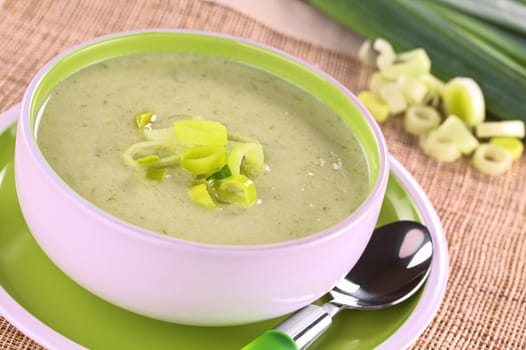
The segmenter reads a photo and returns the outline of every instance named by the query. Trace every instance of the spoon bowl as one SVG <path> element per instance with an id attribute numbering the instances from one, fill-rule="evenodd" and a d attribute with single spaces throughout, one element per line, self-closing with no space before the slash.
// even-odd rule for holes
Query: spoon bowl
<path id="1" fill-rule="evenodd" d="M 350 308 L 368 310 L 380 309 L 400 303 L 412 296 L 424 283 L 429 275 L 433 251 L 430 233 L 425 226 L 413 221 L 399 221 L 377 228 L 374 232 L 364 252 L 355 266 L 343 279 L 339 281 L 330 293 L 333 298 L 332 303 L 344 308 Z"/>
<path id="2" fill-rule="evenodd" d="M 339 312 L 344 309 L 377 310 L 398 304 L 406 300 L 418 291 L 429 276 L 433 253 L 433 246 L 430 232 L 424 225 L 413 221 L 398 221 L 375 229 L 371 238 L 357 263 L 347 275 L 339 281 L 329 293 L 333 299 L 322 305 L 309 305 L 301 309 L 270 331 L 266 332 L 242 349 L 245 350 L 256 350 L 271 349 L 278 350 L 307 349 L 331 325 L 333 317 Z"/>

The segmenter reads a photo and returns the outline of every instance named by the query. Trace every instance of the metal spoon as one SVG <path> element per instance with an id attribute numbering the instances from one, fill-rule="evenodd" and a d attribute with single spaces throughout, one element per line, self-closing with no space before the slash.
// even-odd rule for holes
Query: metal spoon
<path id="1" fill-rule="evenodd" d="M 264 333 L 241 350 L 261 350 L 268 349 L 279 350 L 298 349 L 303 350 L 308 348 L 332 323 L 332 318 L 340 311 L 344 309 L 377 310 L 398 304 L 412 296 L 424 283 L 429 274 L 433 251 L 431 236 L 427 228 L 419 223 L 411 221 L 398 221 L 376 229 L 358 262 L 346 276 L 338 282 L 330 293 L 332 300 L 320 306 L 316 305 L 309 305 L 301 309 L 271 330 Z"/>

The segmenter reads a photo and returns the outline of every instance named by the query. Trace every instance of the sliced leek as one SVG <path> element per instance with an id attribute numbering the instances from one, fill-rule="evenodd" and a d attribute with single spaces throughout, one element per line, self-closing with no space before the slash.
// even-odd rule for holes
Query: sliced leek
<path id="1" fill-rule="evenodd" d="M 425 99 L 428 94 L 428 89 L 426 85 L 420 81 L 418 77 L 412 77 L 404 74 L 399 76 L 396 82 L 405 98 L 409 104 L 423 104 Z"/>
<path id="2" fill-rule="evenodd" d="M 424 153 L 430 157 L 438 161 L 443 162 L 453 162 L 461 157 L 461 153 L 458 147 L 451 139 L 444 136 L 440 134 L 437 130 L 432 130 L 429 134 L 420 136 L 420 145 Z"/>
<path id="3" fill-rule="evenodd" d="M 485 174 L 492 175 L 498 175 L 502 174 L 511 168 L 512 162 L 512 158 L 511 154 L 501 147 L 493 144 L 481 144 L 475 151 L 472 160 L 472 164 L 476 169 Z"/>
<path id="4" fill-rule="evenodd" d="M 417 79 L 427 87 L 427 93 L 424 99 L 425 103 L 430 105 L 436 107 L 440 104 L 443 91 L 445 84 L 440 80 L 431 74 L 424 74 Z"/>
<path id="5" fill-rule="evenodd" d="M 393 114 L 397 114 L 405 111 L 407 107 L 407 103 L 399 87 L 396 83 L 392 83 L 384 86 L 380 89 L 380 97 L 388 104 L 390 112 Z"/>
<path id="6" fill-rule="evenodd" d="M 359 49 L 358 53 L 358 57 L 364 64 L 373 66 L 376 62 L 376 56 L 372 48 L 372 44 L 371 41 L 367 40 L 362 43 L 362 44 Z"/>
<path id="7" fill-rule="evenodd" d="M 380 93 L 381 88 L 385 87 L 384 86 L 394 82 L 394 80 L 383 77 L 379 72 L 376 72 L 371 75 L 371 77 L 369 81 L 369 90 L 373 93 L 377 95 Z"/>
<path id="8" fill-rule="evenodd" d="M 458 77 L 448 82 L 444 88 L 442 96 L 445 111 L 448 115 L 453 114 L 459 117 L 467 126 L 474 126 L 482 122 L 485 117 L 485 101 L 482 91 L 477 83 L 472 78 Z"/>
<path id="9" fill-rule="evenodd" d="M 144 129 L 143 132 L 144 135 L 147 140 L 166 141 L 170 141 L 175 142 L 176 138 L 175 130 L 172 126 L 167 128 L 153 129 Z"/>
<path id="10" fill-rule="evenodd" d="M 216 208 L 217 204 L 216 203 L 210 194 L 207 184 L 203 183 L 198 183 L 200 184 L 195 185 L 190 188 L 188 193 L 195 203 L 202 207 L 211 208 Z"/>
<path id="11" fill-rule="evenodd" d="M 147 166 L 155 165 L 155 164 L 159 163 L 160 159 L 160 158 L 158 155 L 154 154 L 155 155 L 150 155 L 136 159 L 135 161 L 138 165 Z"/>
<path id="12" fill-rule="evenodd" d="M 137 128 L 143 128 L 147 125 L 152 121 L 152 117 L 154 116 L 153 112 L 143 112 L 137 114 L 134 119 L 135 119 L 135 124 Z"/>
<path id="13" fill-rule="evenodd" d="M 479 124 L 475 126 L 475 130 L 477 137 L 481 138 L 496 137 L 498 136 L 503 137 L 514 137 L 521 138 L 525 137 L 525 126 L 523 121 L 517 120 L 509 121 L 504 121 L 486 122 Z"/>
<path id="14" fill-rule="evenodd" d="M 216 189 L 219 196 L 222 200 L 231 203 L 235 203 L 247 208 L 255 204 L 257 200 L 257 195 L 255 186 L 253 181 L 244 175 L 234 175 L 220 181 Z"/>
<path id="15" fill-rule="evenodd" d="M 391 66 L 396 59 L 396 55 L 390 43 L 383 39 L 379 38 L 373 42 L 373 48 L 378 54 L 376 61 L 376 67 L 381 69 L 384 67 Z"/>
<path id="16" fill-rule="evenodd" d="M 153 180 L 160 181 L 162 181 L 163 180 L 167 172 L 167 169 L 165 168 L 157 168 L 151 167 L 146 170 L 146 178 Z"/>
<path id="17" fill-rule="evenodd" d="M 457 145 L 462 154 L 470 154 L 479 144 L 478 140 L 473 136 L 471 132 L 466 126 L 461 119 L 454 115 L 450 115 L 437 129 L 439 135 L 443 138 L 447 138 Z"/>
<path id="18" fill-rule="evenodd" d="M 195 176 L 209 174 L 221 168 L 225 164 L 226 154 L 224 147 L 220 146 L 195 146 L 184 151 L 181 155 L 180 164 L 181 168 L 185 169 Z"/>
<path id="19" fill-rule="evenodd" d="M 227 163 L 232 175 L 236 175 L 245 174 L 251 177 L 256 177 L 263 172 L 265 164 L 264 163 L 264 155 L 262 146 L 258 143 L 242 143 L 235 146 L 230 152 L 228 156 Z"/>
<path id="20" fill-rule="evenodd" d="M 180 153 L 176 153 L 174 154 L 160 158 L 158 162 L 154 164 L 152 164 L 152 166 L 159 167 L 174 167 L 179 165 L 180 163 L 181 154 Z"/>
<path id="21" fill-rule="evenodd" d="M 396 55 L 390 43 L 383 39 L 379 38 L 373 41 L 375 42 L 367 41 L 364 42 L 359 49 L 358 54 L 359 59 L 364 63 L 368 65 L 374 66 L 379 68 L 391 65 L 396 59 Z"/>
<path id="22" fill-rule="evenodd" d="M 389 115 L 389 105 L 382 99 L 378 96 L 368 91 L 363 91 L 358 94 L 358 98 L 362 103 L 365 107 L 371 114 L 376 121 L 380 123 L 386 121 Z"/>
<path id="23" fill-rule="evenodd" d="M 453 162 L 463 155 L 469 155 L 479 146 L 479 142 L 470 130 L 474 125 L 478 138 L 494 137 L 490 143 L 492 147 L 499 147 L 510 154 L 512 160 L 520 158 L 524 147 L 518 138 L 525 137 L 524 123 L 518 120 L 499 122 L 483 122 L 485 117 L 485 102 L 483 94 L 477 83 L 471 78 L 459 77 L 452 79 L 446 84 L 430 73 L 431 63 L 424 50 L 418 49 L 396 55 L 396 59 L 387 59 L 378 64 L 378 57 L 375 65 L 380 69 L 372 75 L 369 84 L 371 91 L 361 91 L 357 97 L 378 122 L 383 122 L 391 115 L 405 111 L 403 123 L 405 130 L 409 133 L 420 137 L 420 145 L 424 153 L 433 159 L 444 162 Z M 501 158 L 507 165 L 506 160 L 490 147 L 484 145 L 473 158 L 474 167 L 490 168 L 482 171 L 498 173 L 490 169 L 501 166 L 500 162 Z M 374 43 L 385 52 L 394 52 L 388 42 L 379 39 Z M 382 50 L 375 50 L 369 43 L 363 47 L 362 55 L 368 50 L 372 51 L 371 56 Z M 441 125 L 441 116 L 437 109 L 441 105 L 448 116 Z M 486 158 L 481 158 L 483 150 Z M 494 165 L 490 161 L 498 164 Z"/>
<path id="24" fill-rule="evenodd" d="M 136 143 L 131 146 L 124 152 L 123 157 L 125 164 L 130 166 L 134 166 L 138 165 L 135 158 L 140 158 L 154 154 L 155 154 L 160 150 L 166 149 L 167 145 L 164 141 L 144 141 L 142 142 Z"/>
<path id="25" fill-rule="evenodd" d="M 490 139 L 488 143 L 499 146 L 509 152 L 513 160 L 518 160 L 522 155 L 524 150 L 524 146 L 522 142 L 518 139 L 513 137 L 496 137 Z"/>
<path id="26" fill-rule="evenodd" d="M 182 141 L 197 145 L 210 146 L 222 146 L 226 145 L 228 140 L 226 127 L 222 124 L 218 122 L 208 120 L 190 119 L 186 119 L 180 120 L 174 122 L 175 133 L 177 138 Z"/>
<path id="27" fill-rule="evenodd" d="M 397 79 L 400 75 L 405 75 L 417 77 L 426 74 L 430 74 L 431 62 L 426 52 L 422 49 L 417 49 L 402 53 L 396 56 L 396 60 L 391 64 L 380 68 L 380 73 L 385 77 L 389 79 Z"/>
<path id="28" fill-rule="evenodd" d="M 441 117 L 437 110 L 431 107 L 427 106 L 420 105 L 412 106 L 406 111 L 403 122 L 404 128 L 407 132 L 413 135 L 421 135 L 427 133 L 432 130 L 438 127 L 441 121 Z"/>
<path id="29" fill-rule="evenodd" d="M 489 10 L 492 16 L 502 16 L 504 23 L 508 23 L 506 18 L 514 17 L 524 22 L 518 13 L 526 13 L 524 1 L 513 1 L 514 6 L 522 11 L 505 11 L 511 8 L 498 9 L 502 1 L 488 0 L 483 1 L 423 0 L 417 1 L 407 0 L 372 1 L 353 0 L 307 0 L 311 3 L 346 26 L 354 32 L 370 40 L 381 37 L 389 41 L 397 51 L 421 48 L 426 50 L 433 63 L 433 74 L 445 82 L 456 76 L 467 75 L 478 82 L 486 98 L 486 104 L 489 114 L 496 118 L 510 120 L 520 119 L 526 121 L 524 110 L 524 98 L 520 92 L 526 90 L 526 36 L 505 29 L 484 17 L 470 16 L 459 11 L 452 5 L 475 8 L 492 7 L 499 10 Z"/>

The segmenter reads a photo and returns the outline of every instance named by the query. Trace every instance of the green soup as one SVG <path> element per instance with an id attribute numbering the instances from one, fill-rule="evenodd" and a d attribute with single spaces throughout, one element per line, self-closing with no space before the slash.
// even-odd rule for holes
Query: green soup
<path id="1" fill-rule="evenodd" d="M 369 191 L 369 173 L 364 153 L 348 126 L 333 112 L 317 100 L 297 87 L 266 72 L 216 57 L 179 53 L 136 54 L 112 59 L 88 67 L 70 76 L 55 87 L 44 105 L 38 120 L 37 142 L 47 161 L 69 186 L 95 205 L 118 218 L 153 231 L 187 240 L 220 244 L 263 244 L 300 238 L 330 227 L 348 216 L 363 202 Z M 191 175 L 181 168 L 171 168 L 163 181 L 154 181 L 146 178 L 140 169 L 131 168 L 124 163 L 123 154 L 130 145 L 143 140 L 142 132 L 133 125 L 135 113 L 152 110 L 158 116 L 154 126 L 167 127 L 182 115 L 190 115 L 223 123 L 229 130 L 259 141 L 263 145 L 266 167 L 264 173 L 254 179 L 258 197 L 258 203 L 247 209 L 231 203 L 211 210 L 196 205 L 187 192 L 193 181 Z"/>

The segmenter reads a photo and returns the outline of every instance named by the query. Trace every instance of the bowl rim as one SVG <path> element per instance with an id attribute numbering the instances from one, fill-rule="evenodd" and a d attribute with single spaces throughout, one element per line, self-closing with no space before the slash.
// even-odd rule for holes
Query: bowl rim
<path id="1" fill-rule="evenodd" d="M 69 200 L 81 208 L 86 214 L 111 226 L 115 231 L 119 231 L 150 243 L 163 245 L 168 244 L 192 250 L 205 250 L 209 253 L 214 252 L 218 254 L 231 253 L 250 253 L 256 251 L 275 251 L 285 249 L 303 249 L 323 242 L 341 234 L 350 226 L 356 225 L 367 217 L 368 208 L 374 204 L 382 202 L 389 174 L 389 166 L 387 145 L 380 128 L 370 113 L 361 103 L 355 95 L 341 83 L 327 73 L 302 59 L 277 48 L 248 39 L 227 34 L 200 30 L 164 28 L 123 31 L 104 35 L 87 40 L 73 46 L 55 56 L 40 68 L 27 87 L 23 97 L 19 119 L 19 134 L 24 140 L 39 168 L 46 173 L 54 184 L 60 187 Z M 247 245 L 220 244 L 208 243 L 186 240 L 172 236 L 164 235 L 155 232 L 132 224 L 109 213 L 98 207 L 72 189 L 52 168 L 39 150 L 34 137 L 30 121 L 30 108 L 34 92 L 48 71 L 63 58 L 85 47 L 110 39 L 123 36 L 131 36 L 143 33 L 179 33 L 220 38 L 242 43 L 250 47 L 266 50 L 304 66 L 333 85 L 345 95 L 359 111 L 375 139 L 379 158 L 379 170 L 377 179 L 368 195 L 358 208 L 343 220 L 325 229 L 301 238 L 279 242 Z"/>

